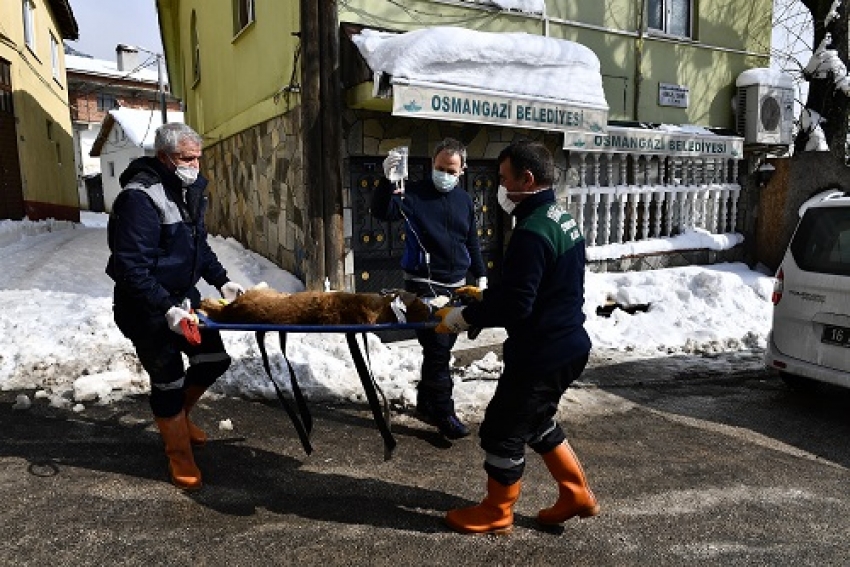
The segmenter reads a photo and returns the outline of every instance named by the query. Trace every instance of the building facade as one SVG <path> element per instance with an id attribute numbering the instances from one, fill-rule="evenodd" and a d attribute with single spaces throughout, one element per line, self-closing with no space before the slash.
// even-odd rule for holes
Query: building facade
<path id="1" fill-rule="evenodd" d="M 0 67 L 0 218 L 41 220 L 50 217 L 63 220 L 79 221 L 79 203 L 75 180 L 72 130 L 69 110 L 63 39 L 78 39 L 78 27 L 68 0 L 1 0 L 0 5 Z"/>
<path id="2" fill-rule="evenodd" d="M 101 125 L 112 109 L 122 108 L 144 110 L 156 115 L 157 124 L 161 123 L 161 110 L 163 94 L 168 112 L 180 112 L 180 103 L 168 91 L 167 81 L 158 69 L 159 59 L 153 54 L 140 53 L 137 49 L 117 49 L 115 62 L 76 55 L 66 55 L 67 79 L 73 133 L 74 156 L 80 205 L 80 209 L 104 212 L 111 199 L 104 196 L 100 157 L 90 155 L 93 146 L 100 133 Z"/>
<path id="3" fill-rule="evenodd" d="M 168 66 L 175 93 L 185 102 L 186 118 L 207 140 L 204 166 L 214 183 L 209 226 L 275 261 L 315 288 L 328 276 L 335 287 L 368 291 L 398 285 L 402 227 L 375 223 L 368 211 L 369 192 L 381 174 L 381 163 L 389 148 L 409 146 L 411 178 L 429 174 L 431 147 L 446 135 L 457 138 L 469 146 L 469 172 L 463 179 L 478 208 L 482 244 L 491 275 L 497 278 L 501 251 L 511 227 L 493 199 L 497 182 L 495 158 L 506 144 L 519 137 L 542 140 L 555 153 L 558 170 L 557 194 L 582 222 L 591 247 L 674 235 L 692 227 L 716 234 L 745 229 L 747 207 L 740 183 L 746 151 L 731 108 L 736 78 L 747 69 L 767 66 L 771 31 L 772 0 L 758 0 L 746 6 L 724 0 L 609 0 L 593 2 L 542 0 L 524 11 L 504 10 L 490 0 L 349 0 L 344 3 L 256 3 L 251 0 L 220 0 L 202 3 L 198 0 L 157 0 Z M 351 39 L 365 28 L 399 33 L 446 26 L 496 33 L 514 32 L 574 42 L 592 49 L 599 61 L 609 120 L 602 132 L 524 127 L 453 115 L 416 116 L 398 109 L 404 82 L 370 67 Z M 505 84 L 503 95 L 516 96 L 516 85 Z M 604 269 L 618 269 L 603 252 Z M 661 148 L 653 151 L 640 141 L 650 140 Z M 620 263 L 619 268 L 654 267 Z"/>

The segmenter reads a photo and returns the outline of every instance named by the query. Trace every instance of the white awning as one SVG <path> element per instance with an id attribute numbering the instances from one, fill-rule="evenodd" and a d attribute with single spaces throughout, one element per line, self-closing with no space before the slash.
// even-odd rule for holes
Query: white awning
<path id="1" fill-rule="evenodd" d="M 607 122 L 608 106 L 603 92 L 599 61 L 591 50 L 575 42 L 532 34 L 484 32 L 455 27 L 436 27 L 395 34 L 366 29 L 351 38 L 376 76 L 376 88 L 387 84 L 382 79 L 388 78 L 392 89 L 394 115 L 557 131 L 603 132 Z"/>
<path id="2" fill-rule="evenodd" d="M 655 128 L 646 128 L 611 126 L 603 133 L 565 132 L 563 149 L 571 151 L 588 152 L 627 153 L 695 157 L 707 157 L 737 159 L 743 159 L 743 137 L 718 135 L 704 128 L 691 126 L 680 127 L 661 125 Z"/>

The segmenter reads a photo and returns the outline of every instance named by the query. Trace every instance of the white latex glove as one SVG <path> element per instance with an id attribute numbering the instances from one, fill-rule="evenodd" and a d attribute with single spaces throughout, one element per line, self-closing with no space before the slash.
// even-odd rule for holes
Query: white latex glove
<path id="1" fill-rule="evenodd" d="M 466 307 L 444 307 L 436 312 L 436 316 L 440 319 L 440 323 L 433 329 L 438 333 L 448 333 L 457 334 L 468 329 L 470 325 L 466 321 L 461 314 Z"/>
<path id="2" fill-rule="evenodd" d="M 180 306 L 175 306 L 170 308 L 165 315 L 170 330 L 180 335 L 185 336 L 181 323 L 185 318 L 197 325 L 198 317 L 190 312 L 191 306 L 190 302 L 187 298 Z"/>
<path id="3" fill-rule="evenodd" d="M 390 153 L 383 162 L 383 167 L 384 175 L 387 179 L 391 179 L 391 174 L 394 169 L 402 160 L 402 156 L 396 153 Z"/>
<path id="4" fill-rule="evenodd" d="M 476 280 L 476 287 L 477 287 L 482 291 L 486 289 L 487 289 L 487 285 L 488 281 L 486 276 L 482 276 Z"/>
<path id="5" fill-rule="evenodd" d="M 439 309 L 445 307 L 450 301 L 452 297 L 446 296 L 437 296 L 432 298 L 421 298 L 422 301 L 434 309 Z"/>
<path id="6" fill-rule="evenodd" d="M 225 283 L 220 290 L 221 295 L 226 301 L 231 302 L 241 295 L 245 292 L 245 288 L 241 285 L 232 281 Z"/>

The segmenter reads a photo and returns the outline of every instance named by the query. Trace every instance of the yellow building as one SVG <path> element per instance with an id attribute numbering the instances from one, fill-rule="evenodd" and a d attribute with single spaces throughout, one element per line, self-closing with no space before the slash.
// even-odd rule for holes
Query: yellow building
<path id="1" fill-rule="evenodd" d="M 76 185 L 72 134 L 65 69 L 63 40 L 78 38 L 78 27 L 68 0 L 0 0 L 0 173 L 0 218 L 36 220 L 50 218 L 79 221 L 79 200 Z"/>
<path id="2" fill-rule="evenodd" d="M 206 138 L 204 170 L 213 182 L 209 225 L 215 232 L 234 237 L 317 288 L 327 276 L 335 288 L 369 290 L 399 286 L 398 257 L 403 246 L 400 227 L 374 221 L 368 211 L 369 195 L 388 149 L 398 145 L 409 146 L 412 178 L 428 173 L 431 147 L 446 135 L 458 138 L 469 147 L 469 167 L 463 183 L 477 201 L 483 253 L 495 279 L 509 226 L 495 202 L 495 157 L 506 144 L 520 136 L 542 140 L 556 153 L 559 195 L 583 224 L 591 248 L 672 235 L 694 227 L 713 233 L 733 232 L 747 226 L 747 205 L 739 178 L 755 162 L 741 159 L 765 148 L 746 144 L 731 104 L 740 95 L 735 79 L 746 70 L 768 66 L 773 0 L 757 0 L 747 4 L 725 0 L 602 0 L 597 2 L 540 0 L 521 10 L 500 9 L 500 0 L 377 0 L 258 2 L 251 0 L 157 0 L 157 5 L 173 92 L 185 102 L 186 120 Z M 373 66 L 351 39 L 367 28 L 398 33 L 446 27 L 500 34 L 513 33 L 578 43 L 597 55 L 608 116 L 602 130 L 482 119 L 481 113 L 418 112 L 420 104 L 401 104 L 410 91 L 410 80 Z M 522 100 L 522 76 L 498 86 L 508 105 Z M 437 81 L 422 85 L 433 101 L 458 91 L 458 86 Z M 607 265 L 607 269 L 652 267 Z"/>

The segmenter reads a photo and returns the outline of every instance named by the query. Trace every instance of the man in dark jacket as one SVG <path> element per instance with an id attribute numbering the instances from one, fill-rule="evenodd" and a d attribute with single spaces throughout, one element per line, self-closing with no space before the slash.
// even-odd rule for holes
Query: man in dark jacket
<path id="1" fill-rule="evenodd" d="M 479 288 L 486 287 L 486 271 L 481 254 L 472 199 L 467 192 L 457 188 L 460 176 L 466 166 L 466 149 L 459 141 L 448 138 L 438 144 L 433 152 L 432 172 L 426 179 L 404 185 L 404 180 L 392 175 L 401 158 L 392 152 L 384 162 L 385 178 L 381 180 L 373 196 L 371 211 L 376 218 L 388 221 L 405 219 L 405 248 L 401 263 L 404 272 L 405 288 L 421 297 L 449 296 L 466 282 L 467 272 L 471 271 Z M 422 419 L 435 426 L 448 439 L 458 439 L 469 435 L 469 430 L 457 417 L 452 396 L 453 384 L 450 368 L 451 351 L 457 339 L 455 334 L 437 334 L 432 330 L 417 330 L 417 336 L 423 351 L 421 378 L 417 388 L 417 412 Z"/>
<path id="2" fill-rule="evenodd" d="M 488 474 L 487 495 L 479 506 L 449 511 L 445 519 L 451 528 L 464 533 L 494 533 L 510 531 L 513 523 L 512 507 L 518 498 L 525 461 L 525 444 L 540 454 L 559 487 L 559 498 L 554 506 L 540 511 L 537 518 L 541 524 L 559 524 L 574 516 L 583 517 L 597 515 L 599 508 L 579 463 L 554 417 L 565 389 L 583 372 L 592 345 L 583 325 L 585 242 L 574 219 L 554 201 L 554 166 L 551 154 L 541 143 L 517 142 L 504 149 L 499 156 L 499 201 L 504 209 L 515 217 L 516 224 L 503 260 L 502 286 L 489 290 L 460 289 L 459 294 L 471 294 L 477 301 L 466 307 L 446 307 L 436 313 L 442 320 L 436 332 L 458 333 L 470 327 L 506 327 L 508 337 L 503 346 L 504 369 L 480 429 L 481 445 L 486 453 L 484 468 Z"/>
<path id="3" fill-rule="evenodd" d="M 190 341 L 197 322 L 192 310 L 198 306 L 201 297 L 195 285 L 202 278 L 219 289 L 225 299 L 231 300 L 244 291 L 241 285 L 231 281 L 208 243 L 204 220 L 207 181 L 199 175 L 202 140 L 191 128 L 181 123 L 170 123 L 158 128 L 155 137 L 156 156 L 135 159 L 119 177 L 123 189 L 114 202 L 108 224 L 108 242 L 111 253 L 105 272 L 115 281 L 113 310 L 115 322 L 124 335 L 131 340 L 151 382 L 150 405 L 165 445 L 172 482 L 180 488 L 191 490 L 201 488 L 201 474 L 195 463 L 191 445 L 202 445 L 206 440 L 206 434 L 188 419 L 188 413 L 202 395 L 229 367 L 231 360 L 217 331 L 200 330 L 201 342 Z M 183 352 L 189 360 L 188 369 L 184 369 Z"/>

